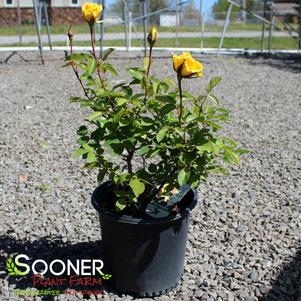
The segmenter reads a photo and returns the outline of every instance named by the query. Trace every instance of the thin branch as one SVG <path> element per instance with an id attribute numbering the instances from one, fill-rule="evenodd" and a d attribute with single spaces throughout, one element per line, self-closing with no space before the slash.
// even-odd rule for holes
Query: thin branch
<path id="1" fill-rule="evenodd" d="M 149 60 L 148 65 L 146 76 L 149 77 L 150 67 L 151 67 L 152 53 L 152 48 L 154 47 L 150 46 L 149 56 Z"/>
<path id="2" fill-rule="evenodd" d="M 96 55 L 95 44 L 95 37 L 93 27 L 94 29 L 93 25 L 89 25 L 90 31 L 90 35 L 92 47 L 92 53 L 97 65 L 97 70 L 98 76 L 103 88 L 104 88 L 104 83 L 102 75 L 100 73 L 99 67 L 99 63 L 98 59 Z"/>
<path id="3" fill-rule="evenodd" d="M 77 68 L 74 64 L 75 63 L 71 61 L 71 65 L 74 72 L 76 76 L 76 77 L 80 84 L 83 90 L 86 97 L 91 100 L 91 97 L 89 96 L 87 91 L 81 79 Z M 71 38 L 70 40 L 70 52 L 72 56 L 73 53 L 73 42 Z"/>
<path id="4" fill-rule="evenodd" d="M 92 54 L 96 62 L 97 66 L 97 71 L 99 79 L 103 89 L 106 91 L 108 90 L 106 89 L 103 77 L 100 72 L 99 63 L 99 61 L 96 54 L 95 45 L 95 37 L 93 27 L 94 29 L 94 25 L 90 25 L 90 35 L 92 47 Z M 111 106 L 114 111 L 114 104 L 110 96 L 108 94 L 108 98 Z"/>
<path id="5" fill-rule="evenodd" d="M 183 102 L 182 87 L 181 83 L 182 81 L 182 77 L 178 74 L 178 79 L 179 95 L 180 100 L 179 113 L 179 125 L 181 129 L 182 127 L 182 123 L 183 107 Z"/>
<path id="6" fill-rule="evenodd" d="M 127 167 L 129 174 L 132 174 L 133 170 L 132 169 L 132 159 L 134 154 L 134 150 L 131 150 L 131 151 L 127 149 L 128 155 L 127 154 L 126 159 Z"/>

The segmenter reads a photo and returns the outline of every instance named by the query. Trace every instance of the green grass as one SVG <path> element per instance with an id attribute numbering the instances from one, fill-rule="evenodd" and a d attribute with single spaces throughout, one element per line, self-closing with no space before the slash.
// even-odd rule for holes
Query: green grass
<path id="1" fill-rule="evenodd" d="M 225 38 L 224 41 L 223 48 L 236 48 L 255 49 L 259 49 L 260 45 L 260 38 Z M 289 37 L 273 37 L 272 49 L 298 49 L 298 45 L 297 40 Z M 200 39 L 196 38 L 179 38 L 179 47 L 186 48 L 200 48 Z M 217 48 L 219 44 L 220 38 L 204 38 L 204 48 Z M 175 40 L 167 38 L 165 39 L 159 39 L 156 46 L 161 47 L 176 47 Z M 105 40 L 103 45 L 114 47 L 125 46 L 124 40 Z M 88 46 L 90 45 L 89 41 L 78 41 L 73 43 L 76 46 Z M 143 46 L 143 40 L 132 40 L 132 46 L 135 47 Z M 54 46 L 66 46 L 66 43 L 62 42 L 57 42 L 59 43 L 54 43 Z M 266 38 L 264 42 L 264 47 L 267 48 L 268 46 L 268 39 Z M 36 46 L 36 44 L 26 44 L 25 46 Z M 5 46 L 20 46 L 17 44 L 13 45 L 2 45 Z"/>
<path id="2" fill-rule="evenodd" d="M 260 45 L 260 38 L 224 38 L 223 48 L 236 48 L 255 49 L 259 49 Z M 273 42 L 272 47 L 275 49 L 298 49 L 298 45 L 297 41 L 291 38 L 281 37 L 273 38 Z M 196 38 L 180 38 L 178 47 L 187 48 L 200 48 L 200 39 Z M 167 39 L 159 39 L 156 45 L 158 47 L 176 47 L 175 39 L 165 38 Z M 219 38 L 204 38 L 204 48 L 217 48 L 219 44 L 220 40 Z M 124 40 L 108 40 L 103 42 L 105 46 L 125 46 Z M 138 47 L 143 45 L 143 42 L 138 40 L 132 40 L 132 47 L 138 46 Z M 87 42 L 78 42 L 74 45 L 82 46 L 90 44 Z M 264 45 L 267 49 L 268 46 L 268 39 L 265 39 Z"/>
<path id="3" fill-rule="evenodd" d="M 260 31 L 261 29 L 261 24 L 238 24 L 234 23 L 229 25 L 228 31 L 249 30 Z M 19 35 L 19 28 L 16 26 L 7 27 L 3 26 L 0 29 L 0 35 L 4 36 L 13 35 Z M 51 34 L 65 34 L 67 30 L 69 25 L 68 24 L 64 25 L 55 25 L 51 26 Z M 34 25 L 22 25 L 22 35 L 36 35 L 36 29 Z M 177 29 L 181 32 L 200 32 L 200 26 L 182 26 Z M 76 33 L 88 33 L 88 27 L 85 23 L 80 25 L 74 25 L 72 30 Z M 114 33 L 117 32 L 123 32 L 125 28 L 121 25 L 106 28 L 105 31 Z M 222 32 L 222 26 L 210 25 L 205 26 L 205 32 L 213 31 Z M 175 32 L 177 28 L 173 27 L 158 27 L 159 32 Z M 135 26 L 139 32 L 143 32 L 143 28 L 141 25 Z M 46 29 L 44 26 L 41 33 L 46 34 Z"/>

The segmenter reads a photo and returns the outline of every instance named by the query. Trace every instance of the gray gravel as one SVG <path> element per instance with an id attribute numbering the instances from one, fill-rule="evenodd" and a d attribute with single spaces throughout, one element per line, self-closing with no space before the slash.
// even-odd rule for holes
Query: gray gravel
<path id="1" fill-rule="evenodd" d="M 291 301 L 300 300 L 301 292 L 301 253 L 300 249 L 301 205 L 301 150 L 301 113 L 300 60 L 260 59 L 224 57 L 201 57 L 205 64 L 205 77 L 184 82 L 188 87 L 197 93 L 211 75 L 220 75 L 224 78 L 217 91 L 226 107 L 231 109 L 234 121 L 225 129 L 229 136 L 234 137 L 252 152 L 244 157 L 241 168 L 232 168 L 229 177 L 213 176 L 199 188 L 199 203 L 192 216 L 186 260 L 187 262 L 181 285 L 175 291 L 154 300 L 185 300 L 228 301 L 236 300 Z M 76 130 L 85 116 L 85 112 L 76 105 L 68 104 L 68 98 L 81 92 L 70 70 L 60 68 L 62 61 L 59 54 L 47 54 L 47 63 L 42 67 L 37 59 L 26 64 L 15 58 L 8 64 L 0 66 L 0 215 L 0 255 L 2 259 L 0 269 L 0 300 L 24 300 L 13 296 L 13 289 L 30 286 L 30 282 L 22 284 L 5 274 L 3 262 L 6 256 L 24 251 L 40 257 L 53 258 L 58 255 L 68 258 L 79 256 L 83 258 L 96 257 L 100 254 L 100 238 L 98 218 L 90 203 L 90 195 L 96 184 L 95 173 L 81 169 L 81 160 L 70 159 L 70 153 L 76 146 Z M 169 59 L 163 58 L 155 60 L 158 73 L 174 76 Z M 118 54 L 113 61 L 114 66 L 137 65 L 137 58 L 120 59 L 124 54 Z M 119 296 L 107 291 L 104 300 L 131 300 L 131 296 Z M 81 296 L 61 296 L 53 300 L 80 300 Z M 27 58 L 37 58 L 36 54 L 25 54 Z"/>

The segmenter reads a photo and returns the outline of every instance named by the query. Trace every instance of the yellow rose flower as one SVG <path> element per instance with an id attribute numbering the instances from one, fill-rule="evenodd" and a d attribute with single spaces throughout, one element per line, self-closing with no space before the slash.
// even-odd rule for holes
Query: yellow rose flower
<path id="1" fill-rule="evenodd" d="M 84 20 L 91 25 L 93 25 L 96 21 L 98 18 L 100 14 L 103 9 L 102 5 L 101 5 L 94 3 L 85 3 L 82 7 L 82 12 Z"/>
<path id="2" fill-rule="evenodd" d="M 182 77 L 184 78 L 197 77 L 201 77 L 202 75 L 203 67 L 202 63 L 199 62 L 192 58 L 191 54 L 188 52 L 183 52 L 182 54 L 178 56 L 174 54 L 172 58 L 173 60 L 173 67 L 176 72 Z"/>
<path id="3" fill-rule="evenodd" d="M 156 28 L 154 27 L 153 26 L 149 32 L 148 37 L 148 39 L 147 37 L 149 43 L 151 47 L 155 44 L 157 40 L 158 32 Z"/>

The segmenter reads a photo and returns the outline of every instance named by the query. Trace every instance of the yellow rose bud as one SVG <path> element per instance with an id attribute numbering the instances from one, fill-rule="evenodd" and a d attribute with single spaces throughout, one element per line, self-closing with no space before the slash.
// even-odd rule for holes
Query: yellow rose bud
<path id="1" fill-rule="evenodd" d="M 191 54 L 188 52 L 183 52 L 182 54 L 178 56 L 174 54 L 172 58 L 173 60 L 173 67 L 174 69 L 180 76 L 184 78 L 196 77 L 200 77 L 202 76 L 203 64 L 199 62 L 192 58 Z"/>
<path id="2" fill-rule="evenodd" d="M 103 9 L 102 5 L 101 5 L 94 3 L 85 3 L 82 7 L 82 12 L 84 20 L 90 25 L 93 25 L 96 21 L 98 18 L 100 14 Z"/>
<path id="3" fill-rule="evenodd" d="M 148 37 L 148 39 L 147 37 L 149 43 L 151 47 L 156 43 L 158 35 L 158 32 L 156 28 L 154 27 L 153 26 L 149 32 Z"/>
<path id="4" fill-rule="evenodd" d="M 68 30 L 67 33 L 69 40 L 72 41 L 74 37 L 74 34 L 72 30 L 72 26 L 70 25 Z"/>

